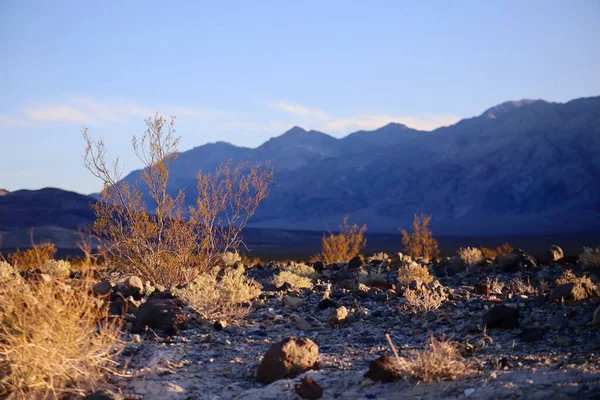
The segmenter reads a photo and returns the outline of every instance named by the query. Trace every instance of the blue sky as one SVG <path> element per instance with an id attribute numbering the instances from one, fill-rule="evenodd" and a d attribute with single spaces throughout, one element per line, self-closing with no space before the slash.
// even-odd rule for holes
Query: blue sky
<path id="1" fill-rule="evenodd" d="M 258 1 L 254 2 L 46 1 L 2 0 L 0 10 L 0 187 L 11 190 L 52 186 L 88 193 L 98 190 L 100 184 L 82 167 L 81 127 L 87 125 L 92 135 L 105 137 L 111 156 L 119 154 L 127 170 L 140 167 L 130 149 L 131 136 L 143 132 L 143 119 L 156 111 L 176 116 L 182 151 L 217 139 L 253 147 L 295 125 L 324 131 L 338 137 L 359 129 L 373 129 L 393 121 L 428 130 L 476 115 L 499 102 L 530 97 L 562 102 L 579 97 L 600 95 L 600 1 L 571 1 L 435 1 L 309 2 Z"/>

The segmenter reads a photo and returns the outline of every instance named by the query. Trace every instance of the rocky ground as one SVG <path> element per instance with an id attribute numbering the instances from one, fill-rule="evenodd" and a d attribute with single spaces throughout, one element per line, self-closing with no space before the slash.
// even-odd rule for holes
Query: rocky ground
<path id="1" fill-rule="evenodd" d="M 166 293 L 156 293 L 131 301 L 141 307 L 127 315 L 129 343 L 121 356 L 122 374 L 111 379 L 104 389 L 114 398 L 143 399 L 295 399 L 300 398 L 349 399 L 387 399 L 406 398 L 433 399 L 568 398 L 587 399 L 600 398 L 600 331 L 594 313 L 599 304 L 595 271 L 557 261 L 538 263 L 522 251 L 508 257 L 468 268 L 457 259 L 427 266 L 436 280 L 426 286 L 416 281 L 404 286 L 396 280 L 403 261 L 374 260 L 369 263 L 354 258 L 349 264 L 314 265 L 319 272 L 311 289 L 274 288 L 271 282 L 281 266 L 275 263 L 247 268 L 246 274 L 261 283 L 264 289 L 246 318 L 227 324 L 203 320 Z M 387 332 L 401 356 L 413 349 L 423 349 L 431 336 L 454 341 L 468 364 L 467 374 L 455 380 L 426 383 L 411 379 L 396 378 L 387 383 L 364 378 L 373 361 L 385 353 L 392 354 L 386 338 Z M 276 364 L 281 352 L 274 350 L 272 364 L 260 366 L 262 358 L 272 345 L 291 337 L 298 337 L 296 352 L 296 363 L 310 365 L 311 369 L 279 379 L 287 365 Z M 418 312 L 407 303 L 405 292 L 410 290 L 438 292 L 445 299 L 437 310 Z M 108 293 L 119 290 L 136 298 L 136 279 L 116 285 L 99 285 L 99 290 Z M 569 268 L 578 277 L 589 276 L 594 284 L 572 282 L 560 286 L 554 282 Z M 157 314 L 168 315 L 166 324 L 151 316 Z M 363 279 L 370 272 L 379 278 L 371 281 Z M 98 393 L 88 398 L 104 398 Z"/>

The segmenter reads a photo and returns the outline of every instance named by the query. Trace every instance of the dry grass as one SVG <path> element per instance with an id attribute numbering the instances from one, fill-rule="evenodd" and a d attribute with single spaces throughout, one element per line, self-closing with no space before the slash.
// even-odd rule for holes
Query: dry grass
<path id="1" fill-rule="evenodd" d="M 509 290 L 514 293 L 529 295 L 537 294 L 537 290 L 531 284 L 529 280 L 525 282 L 522 278 L 515 277 L 509 281 L 508 286 Z"/>
<path id="2" fill-rule="evenodd" d="M 115 365 L 114 358 L 122 347 L 119 337 L 120 321 L 107 319 L 107 308 L 91 295 L 92 279 L 81 279 L 71 287 L 60 281 L 21 283 L 13 285 L 1 285 L 0 290 L 0 367 L 5 373 L 0 382 L 0 391 L 11 393 L 15 398 L 32 399 L 59 398 L 68 393 L 81 395 L 93 389 Z"/>
<path id="3" fill-rule="evenodd" d="M 489 278 L 487 278 L 485 283 L 488 288 L 490 293 L 499 294 L 501 294 L 505 286 L 505 282 L 502 281 L 497 278 L 496 277 L 493 281 Z"/>
<path id="4" fill-rule="evenodd" d="M 499 255 L 507 255 L 512 253 L 513 249 L 513 247 L 507 242 L 497 247 L 495 248 L 497 249 L 493 249 L 486 247 L 481 247 L 480 249 L 484 257 L 488 257 L 492 259 L 494 259 Z"/>
<path id="5" fill-rule="evenodd" d="M 574 283 L 578 282 L 580 278 L 579 278 L 575 275 L 571 269 L 566 269 L 561 275 L 557 280 L 556 278 L 556 284 L 559 285 L 569 283 Z"/>
<path id="6" fill-rule="evenodd" d="M 42 270 L 52 276 L 61 279 L 65 279 L 69 277 L 71 273 L 71 266 L 70 262 L 63 260 L 49 260 L 45 262 Z"/>
<path id="7" fill-rule="evenodd" d="M 473 247 L 467 247 L 465 248 L 460 248 L 457 253 L 463 262 L 469 267 L 473 267 L 482 261 L 483 257 L 483 253 L 480 249 Z"/>
<path id="8" fill-rule="evenodd" d="M 195 280 L 191 282 L 183 288 L 173 289 L 173 293 L 184 301 L 203 318 L 209 320 L 221 320 L 234 321 L 247 315 L 250 311 L 250 307 L 247 303 L 259 296 L 261 292 L 261 286 L 255 281 L 245 276 L 243 266 L 227 270 L 219 280 L 219 271 L 215 268 L 211 272 L 197 276 Z"/>
<path id="9" fill-rule="evenodd" d="M 416 258 L 421 257 L 428 260 L 432 260 L 439 255 L 439 249 L 437 241 L 433 238 L 432 233 L 429 229 L 428 226 L 431 220 L 431 216 L 421 215 L 415 215 L 411 228 L 413 233 L 409 234 L 406 230 L 401 229 L 402 239 L 402 243 L 406 251 L 411 257 Z"/>
<path id="10" fill-rule="evenodd" d="M 313 284 L 311 279 L 303 276 L 297 275 L 292 272 L 283 270 L 273 278 L 273 283 L 277 288 L 286 283 L 290 284 L 293 289 L 312 288 Z"/>
<path id="11" fill-rule="evenodd" d="M 404 295 L 406 302 L 404 303 L 404 307 L 407 312 L 418 315 L 428 313 L 426 312 L 437 310 L 447 299 L 447 295 L 443 293 L 438 293 L 437 291 L 429 289 L 420 290 L 405 289 Z"/>
<path id="12" fill-rule="evenodd" d="M 415 350 L 408 352 L 406 356 L 400 356 L 389 335 L 385 334 L 396 359 L 400 373 L 408 380 L 420 382 L 434 382 L 454 380 L 468 374 L 469 370 L 469 364 L 461 355 L 456 344 L 448 340 L 443 339 L 439 341 L 431 336 L 424 350 Z"/>
<path id="13" fill-rule="evenodd" d="M 348 215 L 344 218 L 338 234 L 330 232 L 322 237 L 322 248 L 321 253 L 312 258 L 315 260 L 321 260 L 329 264 L 342 262 L 346 262 L 359 254 L 360 250 L 366 246 L 366 240 L 363 234 L 367 231 L 366 224 L 359 228 L 357 224 L 351 226 L 348 222 Z"/>
<path id="14" fill-rule="evenodd" d="M 398 271 L 398 275 L 397 282 L 404 286 L 407 286 L 413 281 L 428 283 L 432 282 L 433 278 L 430 274 L 428 268 L 413 261 L 410 261 L 399 267 Z"/>
<path id="15" fill-rule="evenodd" d="M 316 272 L 313 267 L 303 263 L 298 263 L 291 260 L 288 264 L 283 266 L 282 270 L 290 272 L 296 275 L 310 279 L 312 279 L 316 276 Z"/>
<path id="16" fill-rule="evenodd" d="M 44 243 L 40 245 L 36 245 L 32 243 L 33 247 L 24 251 L 18 250 L 16 252 L 12 253 L 7 256 L 8 260 L 16 269 L 21 271 L 33 268 L 41 267 L 48 261 L 53 259 L 57 251 L 55 245 L 51 243 Z"/>

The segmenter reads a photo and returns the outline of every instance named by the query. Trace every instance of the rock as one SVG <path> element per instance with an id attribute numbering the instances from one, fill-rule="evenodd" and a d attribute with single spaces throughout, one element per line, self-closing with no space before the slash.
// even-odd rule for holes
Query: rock
<path id="1" fill-rule="evenodd" d="M 135 313 L 136 319 L 136 327 L 141 328 L 145 326 L 155 329 L 163 329 L 168 333 L 175 333 L 186 321 L 186 317 L 183 313 L 183 308 L 180 301 L 172 299 L 149 299 L 138 308 Z"/>
<path id="2" fill-rule="evenodd" d="M 342 289 L 351 290 L 355 290 L 356 286 L 356 284 L 354 280 L 350 279 L 343 279 L 345 280 L 341 281 L 340 286 Z"/>
<path id="3" fill-rule="evenodd" d="M 338 306 L 338 304 L 334 301 L 329 298 L 323 298 L 318 304 L 317 308 L 320 310 L 324 310 L 328 308 L 337 308 Z"/>
<path id="4" fill-rule="evenodd" d="M 305 376 L 300 383 L 295 386 L 295 390 L 298 395 L 303 399 L 311 400 L 315 400 L 320 399 L 323 395 L 323 389 L 313 378 L 309 376 Z"/>
<path id="5" fill-rule="evenodd" d="M 294 322 L 296 326 L 299 330 L 308 331 L 312 329 L 312 325 L 307 321 L 303 318 L 297 315 L 292 315 L 291 317 Z"/>
<path id="6" fill-rule="evenodd" d="M 433 311 L 428 311 L 425 316 L 428 322 L 434 322 L 437 318 L 437 314 Z"/>
<path id="7" fill-rule="evenodd" d="M 131 297 L 127 298 L 123 297 L 122 295 L 113 293 L 109 305 L 109 315 L 124 315 L 130 313 L 136 313 L 137 305 L 133 302 Z"/>
<path id="8" fill-rule="evenodd" d="M 98 390 L 94 392 L 83 397 L 83 400 L 121 400 L 124 398 L 123 397 L 117 394 L 110 391 L 104 390 Z"/>
<path id="9" fill-rule="evenodd" d="M 142 281 L 139 277 L 135 276 L 130 276 L 124 281 L 118 284 L 118 290 L 126 297 L 132 296 L 135 300 L 141 298 L 144 292 L 144 286 Z"/>
<path id="10" fill-rule="evenodd" d="M 319 272 L 323 271 L 326 267 L 325 263 L 322 261 L 317 261 L 313 264 L 313 268 L 318 272 Z"/>
<path id="11" fill-rule="evenodd" d="M 502 271 L 507 272 L 516 272 L 533 269 L 537 267 L 535 259 L 520 249 L 515 249 L 512 254 L 504 255 L 498 255 L 495 260 L 495 264 L 499 266 Z"/>
<path id="12" fill-rule="evenodd" d="M 369 370 L 365 373 L 364 377 L 374 381 L 381 382 L 389 382 L 398 380 L 402 378 L 397 365 L 395 361 L 391 357 L 386 354 L 383 354 L 377 359 L 370 362 Z"/>
<path id="13" fill-rule="evenodd" d="M 542 328 L 524 328 L 520 336 L 520 339 L 524 342 L 530 343 L 533 342 L 539 341 L 543 339 L 546 333 L 546 330 Z"/>
<path id="14" fill-rule="evenodd" d="M 600 326 L 600 306 L 598 306 L 594 312 L 592 321 L 592 325 L 596 326 Z"/>
<path id="15" fill-rule="evenodd" d="M 356 256 L 350 260 L 348 264 L 348 268 L 351 269 L 357 269 L 361 268 L 364 264 L 364 263 L 363 259 L 359 256 Z"/>
<path id="16" fill-rule="evenodd" d="M 265 354 L 258 368 L 256 381 L 267 384 L 283 378 L 291 378 L 300 373 L 315 367 L 318 361 L 319 351 L 317 344 L 307 338 L 300 338 L 290 337 L 280 342 L 274 343 Z"/>
<path id="17" fill-rule="evenodd" d="M 338 327 L 342 325 L 347 322 L 348 312 L 348 311 L 345 306 L 342 306 L 332 311 L 329 317 L 329 322 L 330 326 L 334 327 Z"/>
<path id="18" fill-rule="evenodd" d="M 226 321 L 216 321 L 213 325 L 215 330 L 217 331 L 221 331 L 225 329 L 228 325 Z"/>
<path id="19" fill-rule="evenodd" d="M 557 311 L 552 318 L 550 322 L 551 329 L 560 330 L 568 328 L 569 324 L 569 320 L 564 312 L 565 311 Z"/>
<path id="20" fill-rule="evenodd" d="M 302 306 L 304 303 L 304 299 L 298 297 L 286 295 L 282 298 L 283 305 L 292 308 L 296 308 Z"/>
<path id="21" fill-rule="evenodd" d="M 560 260 L 564 257 L 564 253 L 562 249 L 558 246 L 556 245 L 552 245 L 548 250 L 539 257 L 541 263 L 548 264 L 556 262 Z"/>
<path id="22" fill-rule="evenodd" d="M 492 308 L 484 315 L 483 320 L 484 325 L 489 329 L 498 328 L 508 329 L 515 328 L 519 326 L 519 310 L 505 305 L 499 305 Z"/>
<path id="23" fill-rule="evenodd" d="M 108 295 L 112 290 L 113 286 L 111 282 L 107 279 L 104 279 L 99 282 L 93 285 L 92 290 L 95 295 L 102 296 Z"/>

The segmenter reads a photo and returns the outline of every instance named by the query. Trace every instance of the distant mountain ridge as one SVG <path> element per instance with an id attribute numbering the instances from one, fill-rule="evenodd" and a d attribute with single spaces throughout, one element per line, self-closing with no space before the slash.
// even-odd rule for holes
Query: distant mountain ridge
<path id="1" fill-rule="evenodd" d="M 473 234 L 573 232 L 600 228 L 600 96 L 559 103 L 536 100 L 509 101 L 488 109 L 476 117 L 464 119 L 453 125 L 426 132 L 412 129 L 396 122 L 372 131 L 359 131 L 338 139 L 321 132 L 295 127 L 253 149 L 222 142 L 200 146 L 181 153 L 172 170 L 170 192 L 186 189 L 189 202 L 193 199 L 197 170 L 210 171 L 223 161 L 271 162 L 275 170 L 275 185 L 249 227 L 320 230 L 337 227 L 343 216 L 348 213 L 354 221 L 368 224 L 370 230 L 388 232 L 409 224 L 413 214 L 422 212 L 434 215 L 433 226 L 442 234 Z M 141 171 L 133 171 L 124 180 L 135 181 Z"/>

